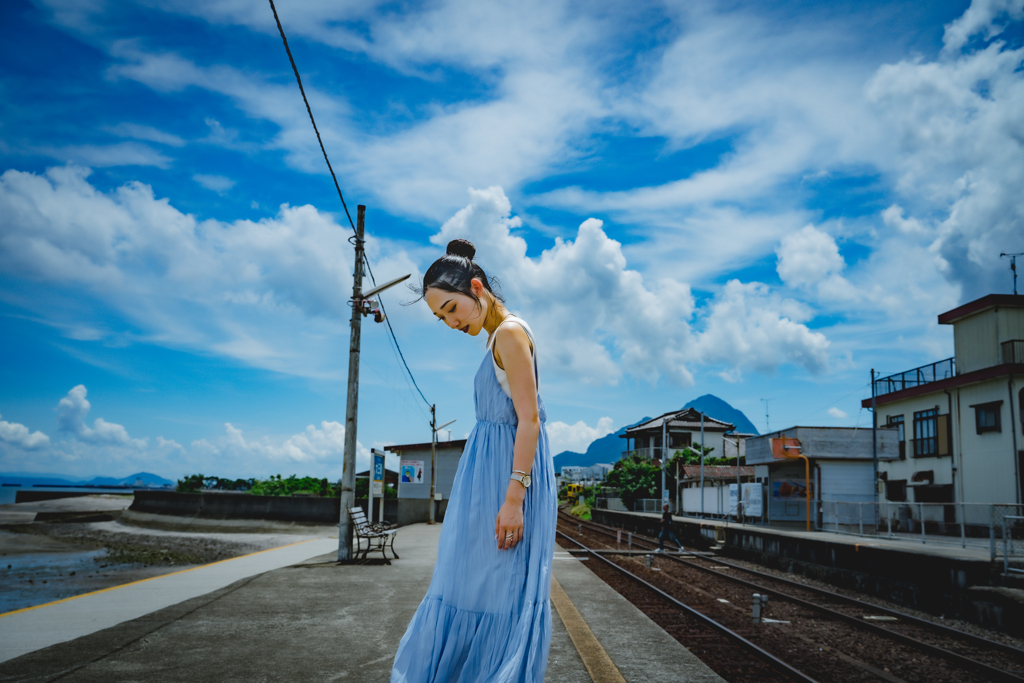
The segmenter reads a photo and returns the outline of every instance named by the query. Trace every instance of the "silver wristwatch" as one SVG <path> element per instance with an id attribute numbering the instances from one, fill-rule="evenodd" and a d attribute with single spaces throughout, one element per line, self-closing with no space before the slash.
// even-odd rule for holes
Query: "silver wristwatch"
<path id="1" fill-rule="evenodd" d="M 527 489 L 530 487 L 532 480 L 529 474 L 519 471 L 514 471 L 510 476 L 511 479 L 518 481 Z"/>

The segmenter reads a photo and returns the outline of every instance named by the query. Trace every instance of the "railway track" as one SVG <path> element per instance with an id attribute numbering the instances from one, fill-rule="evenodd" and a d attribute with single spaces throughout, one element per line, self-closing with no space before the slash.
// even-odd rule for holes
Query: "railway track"
<path id="1" fill-rule="evenodd" d="M 592 522 L 586 522 L 559 512 L 560 542 L 566 549 L 584 552 L 599 560 L 592 568 L 729 681 L 750 681 L 742 671 L 726 673 L 701 653 L 702 641 L 679 628 L 665 615 L 665 600 L 674 601 L 675 610 L 696 610 L 728 631 L 790 667 L 791 671 L 772 666 L 777 675 L 794 680 L 848 681 L 914 681 L 970 683 L 977 681 L 1024 681 L 1024 650 L 937 624 L 915 616 L 758 571 L 702 553 L 654 555 L 654 566 L 648 567 L 646 557 L 657 541 L 637 534 L 630 535 L 635 552 L 631 555 L 615 546 L 619 530 Z M 771 596 L 767 623 L 753 624 L 751 617 L 751 593 Z M 650 605 L 639 604 L 650 599 L 659 590 L 662 608 L 649 611 Z M 736 641 L 741 649 L 749 647 Z"/>

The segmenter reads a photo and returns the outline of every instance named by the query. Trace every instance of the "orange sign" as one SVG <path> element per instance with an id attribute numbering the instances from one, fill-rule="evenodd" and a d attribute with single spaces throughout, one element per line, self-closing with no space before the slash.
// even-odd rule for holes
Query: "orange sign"
<path id="1" fill-rule="evenodd" d="M 779 459 L 792 458 L 801 455 L 800 440 L 795 438 L 775 438 L 771 440 L 773 458 Z"/>

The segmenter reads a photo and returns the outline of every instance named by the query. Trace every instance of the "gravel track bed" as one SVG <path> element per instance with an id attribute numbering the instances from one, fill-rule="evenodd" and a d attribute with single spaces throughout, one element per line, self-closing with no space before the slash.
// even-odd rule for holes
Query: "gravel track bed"
<path id="1" fill-rule="evenodd" d="M 982 683 L 988 679 L 952 663 L 779 598 L 771 597 L 764 615 L 789 624 L 752 624 L 750 614 L 753 589 L 664 558 L 656 558 L 652 569 L 647 569 L 642 559 L 610 557 L 613 561 L 692 607 L 706 614 L 786 662 L 820 681 L 878 681 Z M 679 612 L 660 600 L 653 601 L 651 592 L 620 575 L 612 569 L 592 561 L 587 565 L 703 660 L 704 656 L 689 636 L 661 612 Z M 1005 655 L 958 642 L 955 648 L 947 637 L 938 638 L 924 627 L 915 627 L 914 637 L 967 655 L 1008 670 L 1024 671 L 1024 662 L 1008 660 Z M 590 547 L 613 547 L 606 537 L 585 527 L 581 535 L 573 523 L 562 523 L 563 531 Z M 821 596 L 809 594 L 797 595 L 798 588 L 776 585 L 766 587 L 793 594 L 820 605 L 828 601 Z M 704 661 L 729 681 L 754 680 L 741 671 L 728 673 L 713 661 Z M 836 610 L 857 614 L 857 608 L 836 604 Z M 648 612 L 643 605 L 657 601 L 662 607 Z M 972 631 L 991 639 L 993 634 L 975 627 Z M 906 609 L 876 600 L 878 604 L 901 611 Z M 742 575 L 748 581 L 760 583 L 761 577 Z M 572 545 L 560 539 L 560 544 L 567 548 Z M 696 561 L 714 563 L 714 558 Z M 821 585 L 826 590 L 835 591 L 831 586 Z M 745 563 L 760 572 L 764 569 Z M 724 636 L 716 636 L 721 646 Z M 800 581 L 807 586 L 817 582 Z M 787 579 L 796 578 L 779 572 Z"/>

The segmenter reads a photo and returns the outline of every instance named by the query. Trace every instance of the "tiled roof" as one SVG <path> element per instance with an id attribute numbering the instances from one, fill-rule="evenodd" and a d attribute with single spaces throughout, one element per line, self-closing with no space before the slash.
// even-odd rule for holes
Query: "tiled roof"
<path id="1" fill-rule="evenodd" d="M 663 424 L 667 420 L 667 427 L 686 430 L 699 430 L 701 425 L 701 413 L 693 408 L 689 408 L 684 410 L 667 413 L 629 428 L 621 437 L 628 438 L 639 432 L 660 431 Z M 704 431 L 727 431 L 735 429 L 735 425 L 704 415 Z"/>

